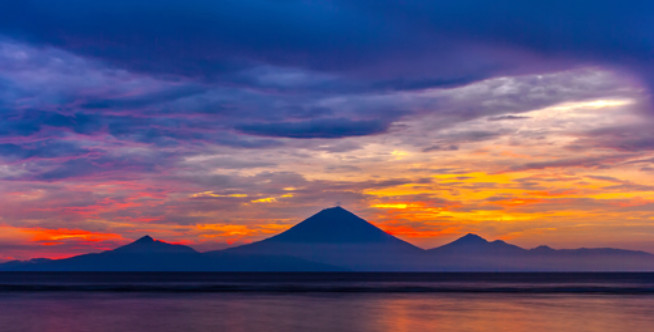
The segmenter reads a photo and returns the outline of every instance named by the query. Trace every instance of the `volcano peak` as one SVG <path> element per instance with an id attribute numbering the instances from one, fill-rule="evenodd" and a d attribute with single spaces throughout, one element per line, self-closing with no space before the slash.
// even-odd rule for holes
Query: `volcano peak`
<path id="1" fill-rule="evenodd" d="M 324 209 L 286 231 L 264 241 L 273 242 L 320 243 L 357 243 L 386 242 L 396 239 L 377 227 L 340 206 Z"/>

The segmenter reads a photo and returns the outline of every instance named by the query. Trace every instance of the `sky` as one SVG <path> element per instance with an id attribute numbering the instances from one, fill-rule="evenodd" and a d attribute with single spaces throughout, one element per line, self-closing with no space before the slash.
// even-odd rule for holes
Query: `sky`
<path id="1" fill-rule="evenodd" d="M 41 257 L 57 258 L 114 248 L 147 234 L 174 243 L 188 244 L 199 250 L 222 249 L 275 235 L 324 208 L 340 205 L 392 234 L 426 249 L 439 246 L 469 232 L 531 248 L 545 243 L 555 248 L 616 247 L 654 252 L 654 19 L 653 1 L 555 0 L 541 2 L 509 0 L 407 1 L 363 0 L 189 0 L 181 1 L 109 0 L 0 1 L 0 261 Z"/>

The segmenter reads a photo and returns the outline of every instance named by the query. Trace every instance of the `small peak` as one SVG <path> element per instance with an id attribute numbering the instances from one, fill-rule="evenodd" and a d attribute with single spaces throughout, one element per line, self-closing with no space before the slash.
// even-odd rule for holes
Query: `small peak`
<path id="1" fill-rule="evenodd" d="M 543 251 L 554 251 L 554 249 L 546 245 L 541 245 L 537 247 L 532 249 L 532 250 Z"/>
<path id="2" fill-rule="evenodd" d="M 483 238 L 477 235 L 472 233 L 469 233 L 464 236 L 458 239 L 451 243 L 451 244 L 459 246 L 459 245 L 468 246 L 472 245 L 472 246 L 489 244 L 489 242 Z"/>
<path id="3" fill-rule="evenodd" d="M 151 236 L 147 235 L 131 243 L 115 249 L 114 248 L 113 252 L 132 253 L 152 253 L 175 252 L 195 252 L 195 250 L 187 246 L 183 245 L 172 244 L 159 240 L 154 240 Z"/>
<path id="4" fill-rule="evenodd" d="M 456 250 L 461 249 L 468 250 L 473 249 L 486 248 L 489 242 L 483 238 L 473 233 L 469 233 L 441 247 L 435 248 L 437 250 Z"/>
<path id="5" fill-rule="evenodd" d="M 345 209 L 340 206 L 334 206 L 336 207 L 332 207 L 321 210 L 320 212 L 315 215 L 317 216 L 321 216 L 333 218 L 338 218 L 355 216 L 353 213 Z"/>
<path id="6" fill-rule="evenodd" d="M 350 212 L 343 208 L 339 205 L 340 206 L 336 206 L 324 209 L 321 211 L 332 211 L 334 212 L 339 211 L 343 211 Z"/>
<path id="7" fill-rule="evenodd" d="M 151 243 L 156 241 L 151 237 L 152 236 L 146 235 L 134 242 L 137 243 Z"/>
<path id="8" fill-rule="evenodd" d="M 489 242 L 480 236 L 472 233 L 469 233 L 459 239 L 459 241 L 472 242 L 482 242 L 486 243 Z"/>

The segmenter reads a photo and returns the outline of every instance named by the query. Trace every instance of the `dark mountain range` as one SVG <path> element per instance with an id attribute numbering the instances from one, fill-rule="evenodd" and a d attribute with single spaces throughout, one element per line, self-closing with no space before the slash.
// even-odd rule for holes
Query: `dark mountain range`
<path id="1" fill-rule="evenodd" d="M 586 248 L 557 250 L 543 245 L 533 249 L 526 249 L 498 240 L 490 242 L 475 234 L 468 234 L 455 241 L 440 247 L 428 250 L 418 248 L 383 231 L 339 206 L 322 211 L 280 234 L 258 242 L 219 251 L 201 253 L 188 246 L 171 244 L 145 236 L 130 244 L 106 252 L 86 254 L 60 260 L 40 259 L 8 262 L 0 265 L 0 271 L 480 271 L 654 271 L 654 255 L 645 252 L 606 248 L 590 249 Z"/>
<path id="2" fill-rule="evenodd" d="M 292 257 L 280 257 L 273 255 L 250 255 L 246 256 L 226 253 L 215 255 L 200 253 L 187 246 L 170 244 L 153 239 L 149 236 L 145 236 L 132 243 L 109 251 L 81 255 L 65 259 L 56 260 L 44 259 L 34 259 L 27 261 L 13 261 L 0 265 L 0 270 L 21 271 L 338 271 L 343 269 L 320 263 L 305 261 L 301 259 Z"/>
<path id="3" fill-rule="evenodd" d="M 654 271 L 654 255 L 640 251 L 633 251 L 607 248 L 589 249 L 585 248 L 556 250 L 546 246 L 541 246 L 529 250 L 498 240 L 490 242 L 474 234 L 469 234 L 459 239 L 440 247 L 428 250 L 430 265 L 442 271 L 588 271 Z"/>
<path id="4" fill-rule="evenodd" d="M 4 269 L 21 270 L 62 271 L 144 271 L 160 269 L 165 270 L 172 270 L 183 262 L 190 270 L 207 263 L 200 253 L 187 246 L 170 244 L 152 239 L 150 236 L 145 236 L 132 243 L 109 251 L 81 255 L 65 259 L 55 260 L 32 260 L 24 262 L 16 261 L 3 264 Z"/>

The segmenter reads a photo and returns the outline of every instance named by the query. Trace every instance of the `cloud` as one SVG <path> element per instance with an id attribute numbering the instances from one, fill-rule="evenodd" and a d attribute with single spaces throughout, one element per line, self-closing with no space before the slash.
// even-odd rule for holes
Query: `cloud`
<path id="1" fill-rule="evenodd" d="M 526 116 L 508 115 L 501 115 L 503 116 L 499 116 L 489 117 L 488 120 L 491 121 L 495 121 L 514 120 L 519 120 L 528 119 L 530 118 Z"/>
<path id="2" fill-rule="evenodd" d="M 626 160 L 634 156 L 629 154 L 612 154 L 610 155 L 606 155 L 570 158 L 528 163 L 512 167 L 513 170 L 546 169 L 549 168 L 605 168 L 614 163 Z"/>
<path id="3" fill-rule="evenodd" d="M 582 138 L 575 143 L 582 145 L 609 148 L 620 151 L 629 152 L 650 151 L 654 150 L 654 134 L 650 129 L 653 125 L 652 121 L 641 121 L 641 123 L 605 127 L 589 131 L 583 134 Z"/>
<path id="4" fill-rule="evenodd" d="M 283 137 L 304 139 L 319 138 L 339 138 L 351 136 L 362 136 L 383 133 L 388 129 L 389 124 L 374 120 L 351 120 L 343 118 L 337 119 L 323 119 L 294 122 L 287 122 L 256 124 L 246 124 L 237 126 L 237 129 L 244 133 L 254 135 L 277 137 Z"/>
<path id="5" fill-rule="evenodd" d="M 170 88 L 166 90 L 143 94 L 134 96 L 120 97 L 108 99 L 94 99 L 88 100 L 80 105 L 81 108 L 90 109 L 116 109 L 120 110 L 131 109 L 141 109 L 148 106 L 193 96 L 204 92 L 205 90 L 201 88 L 187 85 L 185 86 Z"/>
<path id="6" fill-rule="evenodd" d="M 382 21 L 369 19 L 348 9 L 340 10 L 328 4 L 319 3 L 256 1 L 229 1 L 218 3 L 202 0 L 195 0 L 184 4 L 174 1 L 164 1 L 160 3 L 158 13 L 151 12 L 148 3 L 143 1 L 114 3 L 106 1 L 90 4 L 84 4 L 68 1 L 56 7 L 50 7 L 47 2 L 33 2 L 3 6 L 3 24 L 0 30 L 69 49 L 82 54 L 91 55 L 134 69 L 197 76 L 213 76 L 237 70 L 249 62 L 269 61 L 280 64 L 296 61 L 337 65 L 334 61 L 322 62 L 338 54 L 332 45 L 340 45 L 350 50 L 350 54 L 354 57 L 354 50 L 364 51 L 366 45 L 375 44 L 373 34 L 376 29 L 383 29 Z M 19 14 L 40 17 L 34 24 L 26 25 L 12 17 Z M 325 52 L 319 59 L 312 59 L 318 52 Z M 57 25 L 60 29 L 57 33 L 50 29 Z M 289 51 L 298 53 L 289 58 Z M 114 46 L 110 49 L 105 47 L 108 43 Z"/>
<path id="7" fill-rule="evenodd" d="M 127 2 L 97 1 L 86 3 L 70 0 L 53 4 L 45 0 L 3 4 L 0 19 L 0 33 L 37 44 L 54 46 L 131 70 L 214 81 L 218 80 L 239 81 L 240 74 L 262 66 L 297 68 L 350 77 L 373 90 L 398 90 L 434 87 L 459 86 L 492 77 L 567 69 L 583 65 L 598 65 L 625 68 L 642 77 L 645 83 L 652 82 L 654 72 L 649 64 L 649 52 L 654 42 L 649 33 L 654 27 L 648 15 L 653 5 L 647 1 L 635 1 L 628 6 L 613 0 L 596 1 L 591 10 L 584 1 L 569 2 L 557 0 L 547 6 L 514 0 L 470 0 L 448 3 L 425 1 L 396 2 L 367 0 L 322 2 L 289 1 L 281 3 L 265 0 L 211 2 L 206 0 L 176 1 L 161 1 L 155 13 L 145 0 Z M 292 74 L 272 81 L 296 84 L 302 81 L 302 75 Z"/>
<path id="8" fill-rule="evenodd" d="M 447 146 L 439 145 L 433 145 L 422 149 L 423 152 L 443 151 L 455 151 L 459 149 L 457 145 L 445 145 Z"/>
<path id="9" fill-rule="evenodd" d="M 9 160 L 34 159 L 48 159 L 62 157 L 67 157 L 83 155 L 89 153 L 91 150 L 86 149 L 73 143 L 60 141 L 50 142 L 37 142 L 23 145 L 13 144 L 0 144 L 0 160 L 4 159 Z"/>

